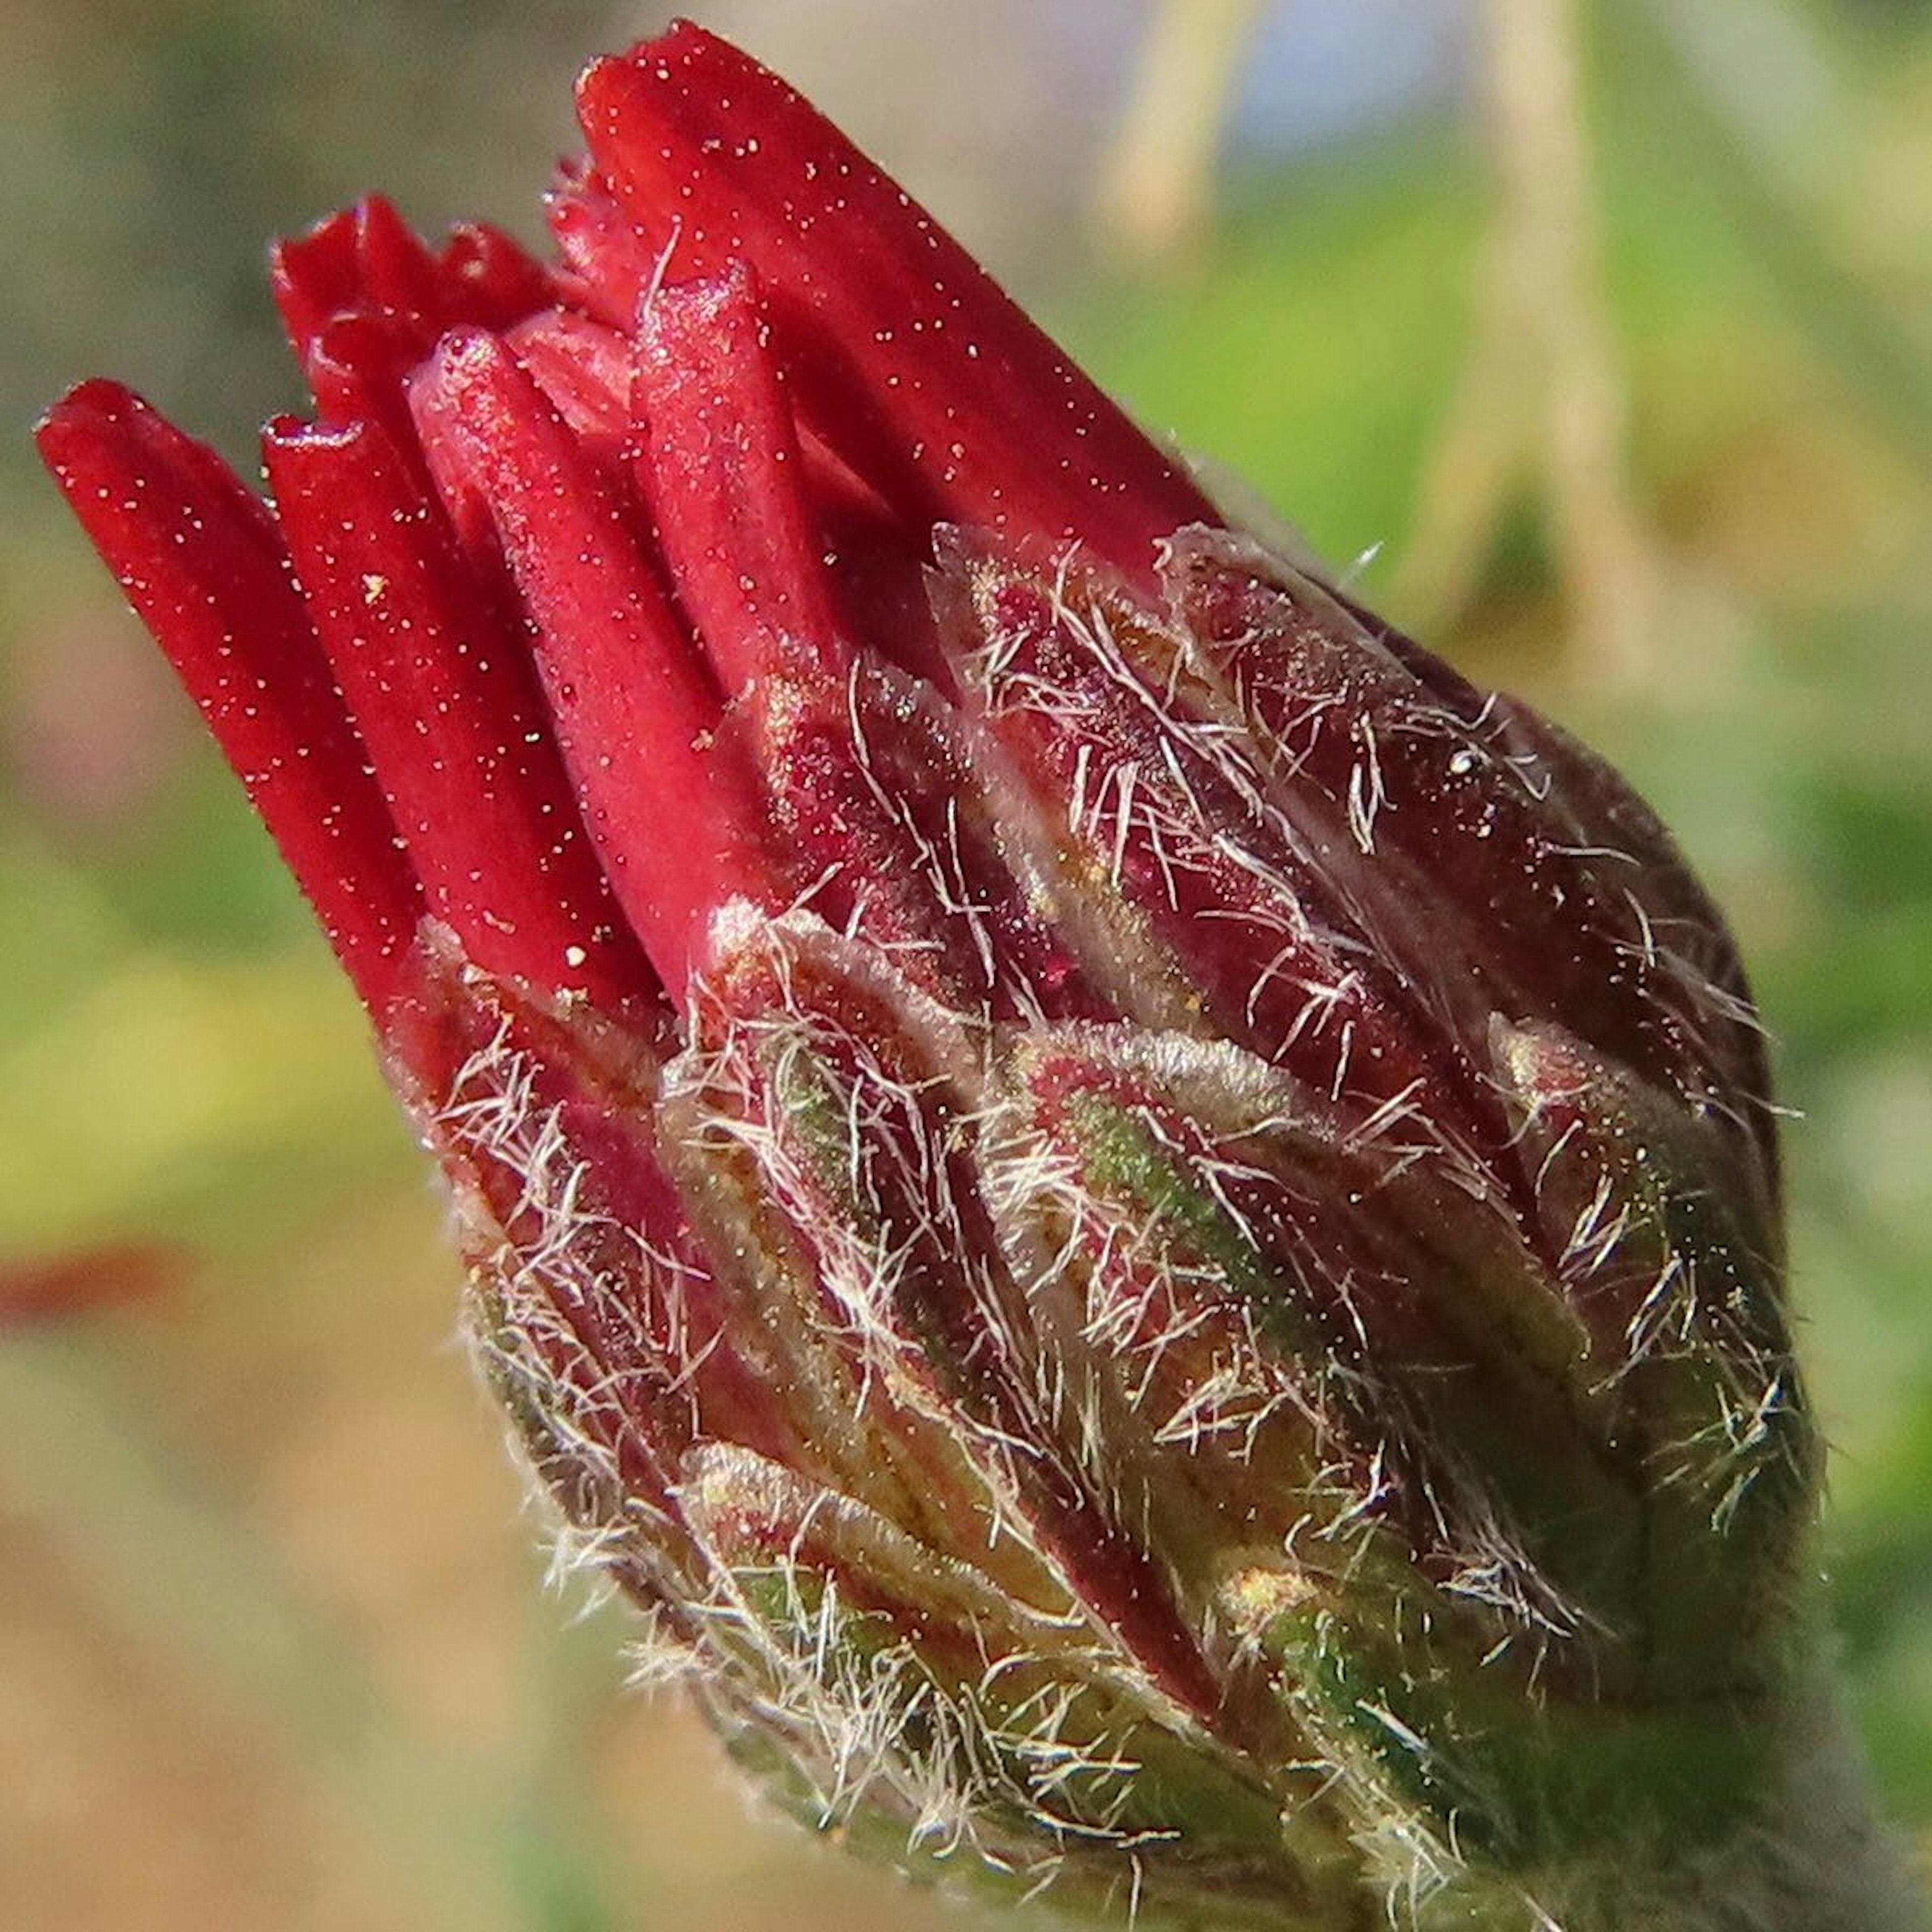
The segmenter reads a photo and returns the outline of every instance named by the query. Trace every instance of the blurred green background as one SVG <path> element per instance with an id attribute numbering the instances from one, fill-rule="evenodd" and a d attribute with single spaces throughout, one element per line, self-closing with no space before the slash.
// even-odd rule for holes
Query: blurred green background
<path id="1" fill-rule="evenodd" d="M 31 460 L 26 426 L 72 380 L 114 372 L 248 464 L 253 424 L 299 400 L 262 286 L 261 241 L 379 184 L 422 225 L 482 213 L 529 234 L 580 62 L 660 22 L 652 9 L 479 0 L 328 9 L 292 0 L 4 0 L 0 88 L 0 1916 L 20 1932 L 106 1928 L 908 1928 L 946 1915 L 777 1826 L 756 1830 L 687 1718 L 620 1694 L 621 1619 L 542 1594 L 533 1532 L 459 1351 L 438 1205 L 379 1080 L 356 1010 L 231 782 Z M 960 230 L 1147 420 L 1232 466 L 1379 604 L 1474 673 L 1532 694 L 1630 770 L 1679 832 L 1742 928 L 1790 1103 L 1796 1286 L 1816 1394 L 1837 1450 L 1822 1557 L 1857 1712 L 1888 1806 L 1932 1852 L 1932 9 L 1912 0 L 1203 0 L 1161 9 L 1097 0 L 774 0 L 694 9 L 791 74 Z"/>

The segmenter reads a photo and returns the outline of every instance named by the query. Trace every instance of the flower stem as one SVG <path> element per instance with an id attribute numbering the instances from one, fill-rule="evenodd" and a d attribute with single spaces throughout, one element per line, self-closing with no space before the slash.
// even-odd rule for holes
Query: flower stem
<path id="1" fill-rule="evenodd" d="M 1878 1818 L 1858 1745 L 1829 1685 L 1817 1681 L 1797 1700 L 1786 1726 L 1781 1770 L 1723 1840 L 1623 1846 L 1613 1854 L 1596 1853 L 1522 1884 L 1452 1883 L 1416 1913 L 1418 1926 L 1434 1932 L 1457 1928 L 1490 1932 L 1922 1932 L 1931 1920 L 1900 1838 Z"/>

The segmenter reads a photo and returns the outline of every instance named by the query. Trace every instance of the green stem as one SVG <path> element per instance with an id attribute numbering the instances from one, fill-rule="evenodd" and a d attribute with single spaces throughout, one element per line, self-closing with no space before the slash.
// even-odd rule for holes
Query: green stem
<path id="1" fill-rule="evenodd" d="M 1807 1687 L 1787 1722 L 1782 1768 L 1737 1828 L 1723 1840 L 1634 1844 L 1518 1883 L 1452 1885 L 1416 1915 L 1420 1932 L 1921 1932 L 1928 1925 L 1927 1900 L 1912 1875 L 1901 1841 L 1876 1816 L 1858 1747 L 1830 1687 L 1820 1680 Z"/>

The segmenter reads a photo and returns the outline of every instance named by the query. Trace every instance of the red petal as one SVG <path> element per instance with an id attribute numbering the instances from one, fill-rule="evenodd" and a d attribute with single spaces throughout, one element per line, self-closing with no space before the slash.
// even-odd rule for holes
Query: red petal
<path id="1" fill-rule="evenodd" d="M 600 171 L 652 254 L 670 246 L 673 274 L 714 274 L 739 256 L 758 268 L 771 304 L 777 349 L 812 427 L 894 502 L 926 521 L 952 520 L 1081 542 L 1143 584 L 1150 582 L 1155 543 L 1185 524 L 1219 520 L 1201 493 L 1036 326 L 951 238 L 796 92 L 735 49 L 687 23 L 622 58 L 594 63 L 579 82 L 579 115 Z"/>
<path id="2" fill-rule="evenodd" d="M 271 290 L 298 360 L 305 360 L 315 338 L 331 317 L 357 304 L 357 214 L 352 208 L 337 211 L 299 237 L 282 238 L 271 245 L 269 256 Z"/>
<path id="3" fill-rule="evenodd" d="M 842 674 L 850 654 L 839 646 L 805 492 L 806 476 L 790 406 L 770 352 L 754 281 L 742 262 L 716 279 L 661 290 L 646 305 L 639 325 L 633 407 L 638 418 L 638 474 L 677 595 L 729 694 L 773 670 L 808 668 L 830 676 Z"/>
<path id="4" fill-rule="evenodd" d="M 604 183 L 587 162 L 565 163 L 546 199 L 546 214 L 575 299 L 602 322 L 627 332 L 634 326 L 645 293 L 656 278 L 658 264 Z"/>
<path id="5" fill-rule="evenodd" d="M 808 431 L 801 439 L 808 489 L 822 546 L 820 555 L 844 632 L 942 692 L 953 694 L 957 678 L 940 646 L 928 584 L 932 562 L 930 532 L 925 526 L 910 525 Z"/>
<path id="6" fill-rule="evenodd" d="M 442 513 L 383 432 L 368 422 L 329 431 L 286 422 L 270 426 L 264 446 L 276 500 L 314 618 L 436 914 L 456 931 L 466 959 L 494 976 L 518 976 L 548 992 L 582 989 L 603 1006 L 656 990 L 656 983 L 596 862 L 554 742 L 533 669 L 520 640 L 506 634 L 468 572 Z"/>
<path id="7" fill-rule="evenodd" d="M 310 900 L 367 1006 L 380 1013 L 394 986 L 396 963 L 413 938 L 422 910 L 420 890 L 291 580 L 280 537 L 266 512 L 210 450 L 186 437 L 122 386 L 97 380 L 74 390 L 39 425 L 40 450 L 77 516 L 190 692 Z"/>
<path id="8" fill-rule="evenodd" d="M 711 913 L 735 896 L 770 904 L 783 902 L 760 845 L 765 810 L 751 775 L 717 736 L 721 704 L 606 488 L 553 409 L 501 340 L 484 334 L 457 333 L 447 338 L 412 391 L 432 460 L 463 473 L 489 512 L 537 634 L 535 649 L 563 756 L 613 886 L 669 992 L 680 998 L 700 958 Z"/>
<path id="9" fill-rule="evenodd" d="M 393 315 L 419 331 L 430 324 L 442 308 L 440 275 L 436 260 L 386 197 L 371 194 L 351 209 L 338 212 L 304 236 L 279 240 L 270 250 L 272 288 L 297 356 L 304 360 L 316 335 L 332 317 L 348 313 Z"/>
<path id="10" fill-rule="evenodd" d="M 622 458 L 629 435 L 632 356 L 627 336 L 572 310 L 550 309 L 532 316 L 507 334 L 506 340 L 573 434 L 600 464 L 615 466 Z"/>
<path id="11" fill-rule="evenodd" d="M 314 335 L 304 365 L 319 417 L 338 424 L 365 418 L 376 421 L 406 453 L 416 458 L 417 438 L 406 397 L 407 378 L 422 359 L 424 351 L 413 331 L 388 316 L 362 314 L 338 314 Z"/>
<path id="12" fill-rule="evenodd" d="M 438 262 L 446 302 L 458 313 L 485 326 L 502 329 L 557 299 L 555 276 L 506 232 L 487 223 L 463 223 L 454 226 Z"/>
<path id="13" fill-rule="evenodd" d="M 433 254 L 385 196 L 374 195 L 330 217 L 302 236 L 279 240 L 271 250 L 271 284 L 292 344 L 306 369 L 332 325 L 349 318 L 381 323 L 411 363 L 422 358 L 448 328 L 467 324 L 502 329 L 556 299 L 555 278 L 508 236 L 484 224 L 466 224 L 454 230 L 440 255 Z"/>

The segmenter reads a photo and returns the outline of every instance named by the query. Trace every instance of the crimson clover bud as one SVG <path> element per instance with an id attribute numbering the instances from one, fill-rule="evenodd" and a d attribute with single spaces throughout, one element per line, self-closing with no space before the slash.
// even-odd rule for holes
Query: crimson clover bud
<path id="1" fill-rule="evenodd" d="M 315 408 L 265 433 L 272 507 L 124 388 L 84 383 L 41 426 L 46 461 L 204 713 L 324 924 L 455 1203 L 476 1352 L 570 1542 L 635 1605 L 655 1665 L 688 1683 L 737 1756 L 797 1815 L 928 1874 L 969 1870 L 1091 1912 L 1215 1927 L 1866 1925 L 1887 1881 L 1864 1814 L 1835 1796 L 1804 1573 L 1820 1456 L 1792 1354 L 1765 1049 L 1732 941 L 1666 832 L 1611 771 L 1523 705 L 1481 692 L 1239 527 L 1056 350 L 938 226 L 792 91 L 725 44 L 685 26 L 583 76 L 584 156 L 554 185 L 548 262 L 477 226 L 433 250 L 373 198 L 276 250 L 274 287 Z"/>

